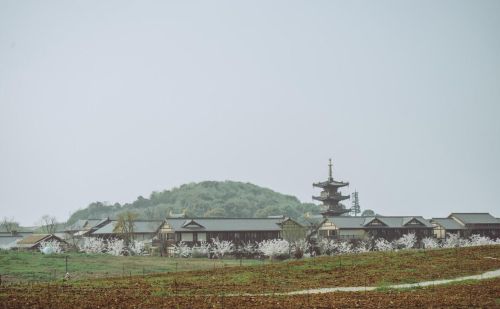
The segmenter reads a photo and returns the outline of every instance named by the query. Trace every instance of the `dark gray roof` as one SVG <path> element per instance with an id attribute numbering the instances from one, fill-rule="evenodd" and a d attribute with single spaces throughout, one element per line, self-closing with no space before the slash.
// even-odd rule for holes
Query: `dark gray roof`
<path id="1" fill-rule="evenodd" d="M 82 230 L 84 226 L 85 225 L 87 220 L 84 220 L 80 219 L 71 225 L 66 227 L 66 230 L 69 231 L 75 231 Z"/>
<path id="2" fill-rule="evenodd" d="M 465 224 L 497 224 L 498 220 L 490 214 L 488 213 L 451 213 L 448 218 L 452 218 L 453 217 L 457 219 Z"/>
<path id="3" fill-rule="evenodd" d="M 176 231 L 255 231 L 280 231 L 281 229 L 280 223 L 285 220 L 282 218 L 178 218 L 167 218 L 166 223 L 172 227 Z M 197 224 L 202 226 L 198 228 Z"/>
<path id="4" fill-rule="evenodd" d="M 8 249 L 12 248 L 16 246 L 16 242 L 22 238 L 18 237 L 0 237 L 0 249 Z"/>
<path id="5" fill-rule="evenodd" d="M 414 219 L 422 223 L 425 227 L 432 228 L 431 223 L 427 220 L 420 216 L 362 216 L 358 217 L 344 216 L 327 217 L 326 219 L 333 223 L 336 227 L 340 228 L 349 229 L 370 228 L 369 224 L 373 221 L 377 220 L 383 223 L 386 228 L 404 228 L 409 226 L 404 226 Z"/>
<path id="6" fill-rule="evenodd" d="M 0 248 L 7 249 L 11 249 L 9 248 L 15 247 L 17 241 L 23 239 L 24 237 L 34 234 L 31 232 L 18 232 L 13 235 L 11 232 L 0 232 Z"/>
<path id="7" fill-rule="evenodd" d="M 349 185 L 349 183 L 348 182 L 338 181 L 331 179 L 333 180 L 322 181 L 324 182 L 313 183 L 313 186 L 316 187 L 321 187 L 321 188 L 329 186 L 336 187 L 343 187 Z"/>
<path id="8" fill-rule="evenodd" d="M 73 224 L 65 228 L 66 231 L 73 231 L 88 230 L 102 223 L 109 219 L 79 219 Z"/>
<path id="9" fill-rule="evenodd" d="M 65 241 L 53 234 L 32 234 L 25 237 L 20 240 L 18 240 L 15 247 L 18 248 L 32 248 L 39 244 L 42 241 L 52 240 L 56 240 L 61 242 Z"/>
<path id="10" fill-rule="evenodd" d="M 33 232 L 29 231 L 25 232 L 15 232 L 14 234 L 11 232 L 0 232 L 0 237 L 22 237 L 20 238 L 33 234 Z"/>
<path id="11" fill-rule="evenodd" d="M 448 218 L 432 218 L 431 221 L 432 222 L 440 225 L 441 226 L 446 230 L 459 230 L 466 229 L 466 227 L 460 224 L 456 221 L 454 219 Z"/>
<path id="12" fill-rule="evenodd" d="M 144 221 L 138 220 L 134 222 L 134 233 L 155 233 L 159 228 L 164 221 L 152 221 L 146 220 Z M 109 222 L 103 226 L 92 233 L 93 234 L 113 234 L 117 233 L 114 230 L 118 221 L 114 220 Z"/>

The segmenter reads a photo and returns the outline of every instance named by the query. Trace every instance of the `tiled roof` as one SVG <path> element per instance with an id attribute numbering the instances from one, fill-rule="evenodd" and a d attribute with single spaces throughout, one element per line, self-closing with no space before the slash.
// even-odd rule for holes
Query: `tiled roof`
<path id="1" fill-rule="evenodd" d="M 71 225 L 66 227 L 66 230 L 69 231 L 75 231 L 82 230 L 85 225 L 87 221 L 88 220 L 79 219 Z"/>
<path id="2" fill-rule="evenodd" d="M 175 231 L 191 231 L 195 230 L 212 231 L 280 231 L 281 229 L 280 223 L 285 219 L 281 218 L 194 218 L 190 219 L 182 218 L 177 219 L 173 218 L 167 218 L 166 221 Z M 186 223 L 190 223 L 192 221 L 202 226 L 200 227 L 193 226 L 193 224 L 183 227 Z"/>
<path id="3" fill-rule="evenodd" d="M 466 224 L 496 224 L 498 223 L 497 219 L 490 214 L 488 213 L 451 213 L 448 218 L 450 218 L 454 217 Z"/>
<path id="4" fill-rule="evenodd" d="M 26 232 L 18 232 L 20 231 L 14 233 L 10 232 L 0 232 L 0 237 L 16 237 L 20 238 L 31 235 L 34 233 L 30 231 Z"/>
<path id="5" fill-rule="evenodd" d="M 431 222 L 439 224 L 441 226 L 446 230 L 459 230 L 466 229 L 466 227 L 460 224 L 456 221 L 454 219 L 448 218 L 433 218 L 432 217 Z"/>
<path id="6" fill-rule="evenodd" d="M 349 228 L 353 229 L 370 228 L 371 226 L 369 225 L 372 221 L 377 220 L 385 224 L 385 228 L 400 228 L 413 227 L 413 225 L 405 225 L 414 219 L 422 223 L 424 227 L 431 228 L 432 226 L 429 221 L 420 216 L 373 216 L 365 217 L 337 216 L 335 217 L 328 217 L 327 220 L 333 223 L 336 227 L 340 228 L 349 229 Z"/>
<path id="7" fill-rule="evenodd" d="M 138 220 L 134 222 L 134 233 L 155 233 L 159 228 L 163 222 L 158 220 L 156 221 L 144 221 Z M 116 234 L 115 228 L 118 221 L 114 220 L 109 222 L 103 226 L 92 233 L 93 234 Z"/>
<path id="8" fill-rule="evenodd" d="M 73 231 L 90 230 L 90 229 L 103 223 L 109 219 L 79 219 L 73 224 L 65 228 L 66 231 Z"/>
<path id="9" fill-rule="evenodd" d="M 20 240 L 18 242 L 19 245 L 33 245 L 51 236 L 51 234 L 35 234 L 27 236 Z"/>
<path id="10" fill-rule="evenodd" d="M 60 242 L 65 243 L 66 242 L 59 237 L 53 234 L 34 234 L 29 236 L 28 236 L 20 240 L 16 243 L 15 247 L 20 248 L 32 248 L 39 244 L 42 241 L 52 240 L 56 240 Z"/>

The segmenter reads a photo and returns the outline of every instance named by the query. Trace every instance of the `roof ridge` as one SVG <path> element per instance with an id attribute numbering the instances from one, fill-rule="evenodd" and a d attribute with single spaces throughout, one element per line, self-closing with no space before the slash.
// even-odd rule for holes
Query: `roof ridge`
<path id="1" fill-rule="evenodd" d="M 199 219 L 242 219 L 246 220 L 255 219 L 263 219 L 274 220 L 287 218 L 288 217 L 270 218 L 265 217 L 261 218 L 256 218 L 254 217 L 250 218 L 232 217 L 192 217 L 174 218 L 168 218 L 168 217 L 164 220 L 171 219 L 169 220 L 175 219 L 180 220 Z"/>

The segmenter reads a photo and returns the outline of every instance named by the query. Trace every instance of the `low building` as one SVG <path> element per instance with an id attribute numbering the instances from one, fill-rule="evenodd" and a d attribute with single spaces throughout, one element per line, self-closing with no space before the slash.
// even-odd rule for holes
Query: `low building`
<path id="1" fill-rule="evenodd" d="M 369 216 L 367 217 L 335 216 L 333 217 L 326 217 L 318 229 L 320 238 L 341 239 L 352 240 L 356 239 L 360 240 L 370 238 L 384 238 L 390 241 L 398 238 L 405 234 L 414 233 L 420 239 L 424 237 L 432 236 L 433 230 L 432 224 L 427 220 L 420 216 Z"/>
<path id="2" fill-rule="evenodd" d="M 445 238 L 447 234 L 451 233 L 458 234 L 462 237 L 469 237 L 474 234 L 477 234 L 483 236 L 487 236 L 491 238 L 496 238 L 500 237 L 500 221 L 488 213 L 452 213 L 446 218 L 433 218 L 431 221 L 434 227 L 434 235 L 438 238 Z"/>
<path id="3" fill-rule="evenodd" d="M 53 241 L 58 241 L 63 248 L 67 248 L 68 243 L 59 237 L 53 234 L 33 234 L 25 237 L 17 241 L 16 244 L 13 248 L 16 248 L 20 250 L 39 250 L 42 242 Z"/>
<path id="4" fill-rule="evenodd" d="M 443 239 L 449 234 L 457 234 L 461 237 L 466 237 L 466 230 L 467 230 L 465 226 L 460 224 L 455 220 L 450 218 L 432 218 L 430 221 L 433 226 L 433 233 L 435 237 L 439 239 Z"/>
<path id="5" fill-rule="evenodd" d="M 163 220 L 134 220 L 133 224 L 133 228 L 131 230 L 131 238 L 135 240 L 142 241 L 149 241 L 153 239 L 158 234 L 159 230 L 163 223 Z M 105 238 L 105 239 L 114 238 L 123 238 L 124 234 L 122 230 L 116 225 L 118 221 L 114 220 L 109 220 L 106 224 L 89 234 L 89 236 Z"/>
<path id="6" fill-rule="evenodd" d="M 159 232 L 159 239 L 163 244 L 164 248 L 181 241 L 191 244 L 203 241 L 209 241 L 212 239 L 227 240 L 231 241 L 237 245 L 245 243 L 260 242 L 264 240 L 283 238 L 290 241 L 294 241 L 305 238 L 306 234 L 306 229 L 300 224 L 294 220 L 280 216 L 281 217 L 263 218 L 166 218 Z"/>

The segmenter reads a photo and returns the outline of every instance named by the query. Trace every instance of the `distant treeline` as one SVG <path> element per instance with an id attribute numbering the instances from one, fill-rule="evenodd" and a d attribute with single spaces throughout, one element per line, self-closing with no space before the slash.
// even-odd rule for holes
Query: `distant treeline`
<path id="1" fill-rule="evenodd" d="M 101 202 L 91 203 L 87 208 L 79 210 L 72 214 L 68 221 L 68 225 L 79 219 L 98 218 L 116 218 L 119 213 L 127 211 L 135 212 L 143 219 L 161 219 L 173 213 L 177 214 L 185 212 L 186 216 L 209 217 L 265 217 L 273 215 L 283 215 L 301 219 L 306 213 L 317 214 L 321 211 L 319 206 L 312 203 L 302 203 L 294 196 L 286 195 L 248 183 L 229 181 L 205 181 L 203 182 L 186 184 L 174 189 L 160 192 L 152 192 L 148 199 L 140 196 L 132 203 L 107 205 Z"/>

